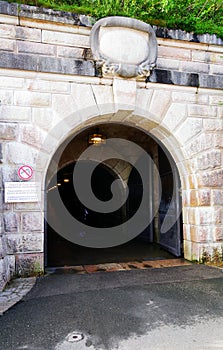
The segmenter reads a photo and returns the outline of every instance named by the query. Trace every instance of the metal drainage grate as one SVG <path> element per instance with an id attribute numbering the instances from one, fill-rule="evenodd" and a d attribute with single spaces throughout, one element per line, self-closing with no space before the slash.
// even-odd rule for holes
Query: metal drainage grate
<path id="1" fill-rule="evenodd" d="M 70 342 L 77 342 L 81 341 L 84 337 L 84 335 L 80 333 L 74 332 L 70 334 L 67 336 L 67 341 Z"/>

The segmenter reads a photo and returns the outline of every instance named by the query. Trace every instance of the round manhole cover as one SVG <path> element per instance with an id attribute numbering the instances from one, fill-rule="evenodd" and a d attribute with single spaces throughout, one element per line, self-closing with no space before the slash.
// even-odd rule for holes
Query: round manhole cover
<path id="1" fill-rule="evenodd" d="M 84 335 L 80 333 L 74 332 L 70 334 L 67 336 L 67 341 L 70 342 L 77 342 L 81 341 L 84 337 Z"/>

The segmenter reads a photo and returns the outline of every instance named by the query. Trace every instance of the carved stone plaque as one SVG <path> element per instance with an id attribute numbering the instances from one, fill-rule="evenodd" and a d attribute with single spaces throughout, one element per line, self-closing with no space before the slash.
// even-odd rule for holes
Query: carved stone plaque
<path id="1" fill-rule="evenodd" d="M 93 55 L 97 63 L 97 67 L 101 67 L 103 74 L 110 74 L 127 78 L 149 76 L 153 68 L 155 67 L 157 58 L 157 42 L 155 34 L 151 26 L 150 25 L 135 19 L 115 16 L 104 18 L 96 22 L 92 29 L 90 39 L 91 47 Z"/>

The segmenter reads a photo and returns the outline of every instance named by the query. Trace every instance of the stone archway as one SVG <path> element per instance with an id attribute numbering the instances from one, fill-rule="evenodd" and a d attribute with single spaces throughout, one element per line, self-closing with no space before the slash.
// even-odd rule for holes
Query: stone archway
<path id="1" fill-rule="evenodd" d="M 43 192 L 45 187 L 46 172 L 54 154 L 69 137 L 74 137 L 80 132 L 92 126 L 106 122 L 107 124 L 116 122 L 134 127 L 148 133 L 169 152 L 179 172 L 182 190 L 182 212 L 184 236 L 184 257 L 189 260 L 201 260 L 204 251 L 212 253 L 213 249 L 218 249 L 221 253 L 221 209 L 216 198 L 212 206 L 211 195 L 215 195 L 215 189 L 220 186 L 219 154 L 220 150 L 215 149 L 212 135 L 207 135 L 200 113 L 208 113 L 208 107 L 201 108 L 194 102 L 206 96 L 204 91 L 199 91 L 199 96 L 194 88 L 184 88 L 183 95 L 187 90 L 187 96 L 194 103 L 190 109 L 193 116 L 187 112 L 187 105 L 184 100 L 180 87 L 170 86 L 158 86 L 151 83 L 146 85 L 132 81 L 126 81 L 114 78 L 112 82 L 103 80 L 103 84 L 81 84 L 73 83 L 72 88 L 72 94 L 67 96 L 58 96 L 53 102 L 52 114 L 54 122 L 40 151 L 37 166 L 40 170 L 39 178 L 42 182 Z M 203 164 L 203 152 L 207 147 L 209 154 L 215 155 L 213 159 L 208 156 L 211 162 Z M 204 174 L 204 166 L 209 170 Z M 58 164 L 57 158 L 54 165 Z M 51 171 L 57 171 L 52 167 Z M 213 179 L 213 184 L 209 182 Z"/>
<path id="2" fill-rule="evenodd" d="M 78 129 L 77 133 L 72 134 L 66 142 L 58 148 L 58 153 L 56 152 L 53 157 L 49 166 L 46 182 L 46 186 L 47 186 L 52 177 L 53 172 L 65 167 L 75 159 L 85 150 L 86 146 L 87 135 L 93 131 L 96 127 L 100 127 L 100 131 L 106 134 L 108 138 L 115 137 L 119 137 L 131 140 L 134 139 L 134 142 L 145 149 L 152 157 L 158 166 L 159 158 L 158 153 L 160 152 L 167 158 L 171 158 L 166 149 L 165 152 L 151 136 L 140 128 L 134 127 L 122 122 L 122 123 L 116 121 L 116 123 L 108 120 L 108 123 L 93 124 L 87 128 Z M 156 242 L 172 252 L 176 255 L 181 255 L 181 235 L 182 237 L 181 227 L 177 227 L 176 242 L 172 243 L 173 246 L 179 246 L 178 250 L 170 247 L 167 243 L 173 235 L 173 232 L 169 234 L 169 238 L 165 242 L 160 233 L 160 214 L 157 212 L 150 226 L 150 239 L 145 241 Z M 128 162 L 121 161 L 118 159 L 109 159 L 103 164 L 107 167 L 118 177 L 122 179 L 123 186 L 126 187 L 129 182 L 130 177 L 132 173 L 132 168 Z M 150 186 L 150 196 L 151 206 L 155 206 L 155 201 L 158 201 L 159 183 L 155 180 L 155 173 L 152 172 L 149 179 L 148 186 Z M 122 217 L 125 218 L 131 213 L 131 208 L 125 207 L 125 211 L 129 211 Z M 134 199 L 135 193 L 130 191 L 132 195 L 131 203 L 137 202 L 138 198 Z M 73 260 L 74 264 L 78 264 L 78 262 L 83 261 L 83 259 L 78 258 Z M 117 256 L 117 262 L 124 257 L 119 251 L 120 256 Z M 177 172 L 173 159 L 172 161 L 172 165 L 176 172 Z M 172 197 L 173 188 L 171 188 L 169 193 Z M 54 258 L 55 265 L 60 263 Z M 73 247 L 69 246 L 68 248 L 70 253 Z M 65 260 L 61 258 L 61 264 L 63 264 Z M 72 251 L 77 255 L 77 249 Z M 105 253 L 102 257 L 106 260 Z M 65 266 L 69 264 L 67 259 Z M 52 264 L 53 258 L 49 264 Z M 150 207 L 149 201 L 147 206 Z M 144 233 L 144 239 L 145 237 L 145 233 L 148 229 Z M 60 245 L 62 242 L 60 238 Z M 111 256 L 107 258 L 111 259 Z"/>

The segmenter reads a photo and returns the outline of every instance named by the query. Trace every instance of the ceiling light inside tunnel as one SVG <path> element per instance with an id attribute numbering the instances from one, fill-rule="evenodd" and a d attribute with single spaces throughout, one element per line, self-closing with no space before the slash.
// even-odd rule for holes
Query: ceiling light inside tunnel
<path id="1" fill-rule="evenodd" d="M 96 128 L 95 132 L 91 134 L 89 134 L 88 139 L 88 143 L 91 144 L 97 144 L 95 145 L 101 144 L 105 144 L 106 142 L 106 136 L 100 133 L 98 128 Z"/>
<path id="2" fill-rule="evenodd" d="M 70 181 L 68 178 L 63 179 L 64 182 L 67 183 Z"/>

